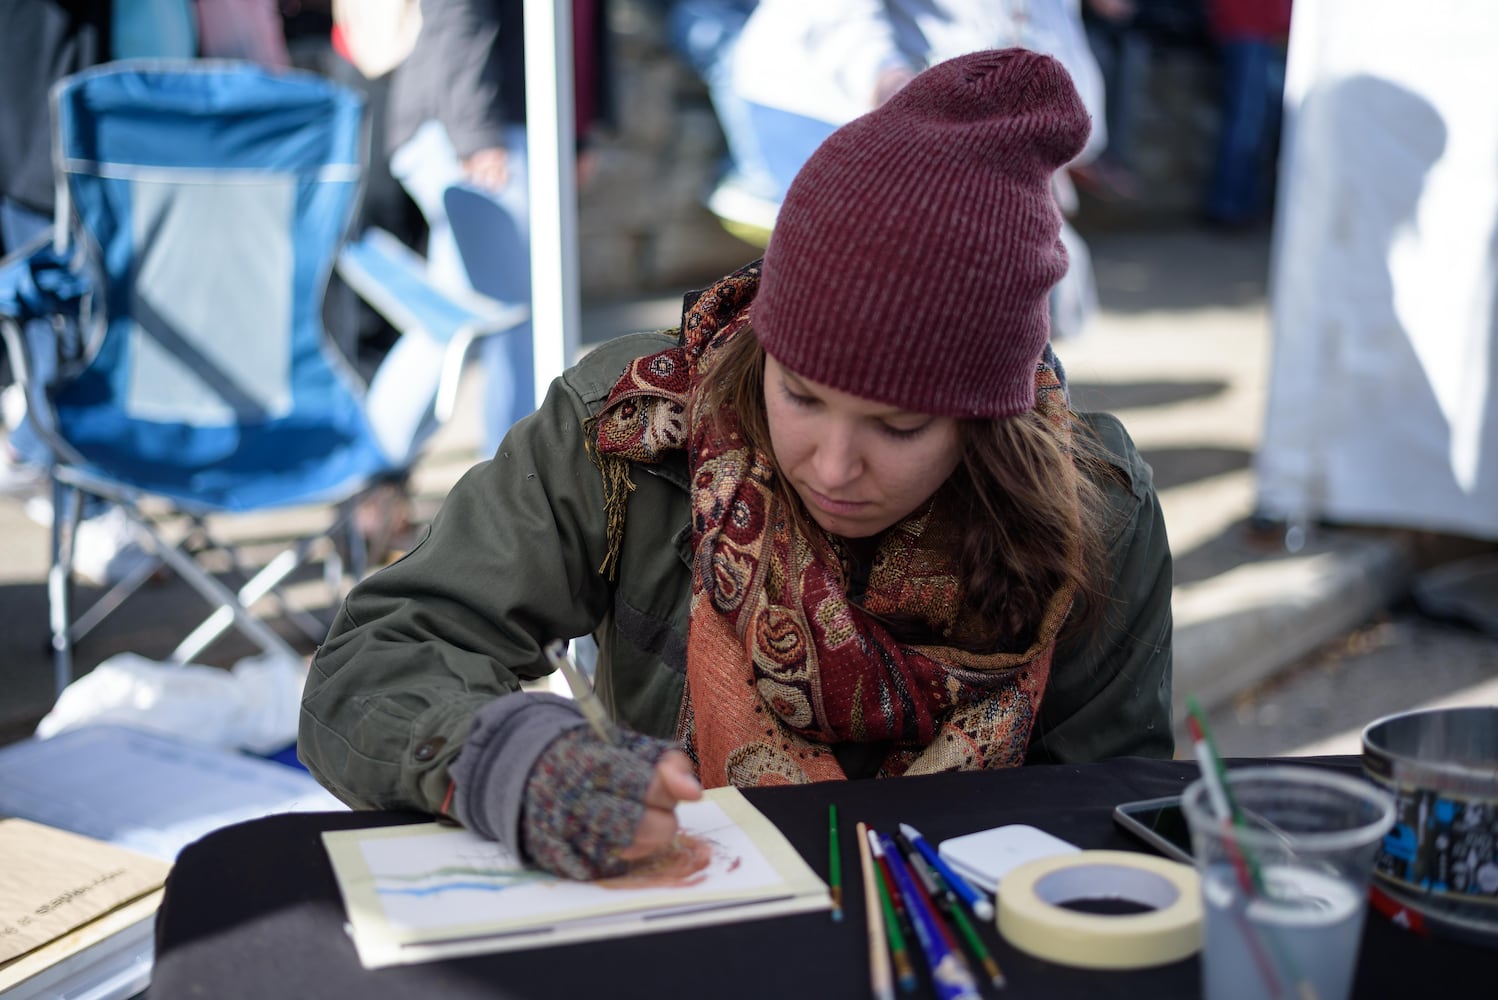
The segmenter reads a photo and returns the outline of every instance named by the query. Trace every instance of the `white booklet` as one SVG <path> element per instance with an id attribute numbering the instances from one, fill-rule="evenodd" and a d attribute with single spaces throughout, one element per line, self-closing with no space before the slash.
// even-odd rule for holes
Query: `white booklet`
<path id="1" fill-rule="evenodd" d="M 372 968 L 480 953 L 525 949 L 831 908 L 830 891 L 774 825 L 732 788 L 709 790 L 701 801 L 677 806 L 682 833 L 675 848 L 622 877 L 589 882 L 561 879 L 527 867 L 504 847 L 459 828 L 434 823 L 329 832 L 322 834 L 349 917 L 349 927 L 362 965 Z"/>

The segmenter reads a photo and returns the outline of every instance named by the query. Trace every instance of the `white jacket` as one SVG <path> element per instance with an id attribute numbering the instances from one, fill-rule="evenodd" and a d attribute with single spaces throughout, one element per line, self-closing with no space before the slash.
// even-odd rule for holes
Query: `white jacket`
<path id="1" fill-rule="evenodd" d="M 1081 25 L 1079 0 L 761 0 L 744 27 L 733 54 L 733 87 L 744 100 L 840 125 L 872 109 L 877 81 L 884 70 L 902 68 L 916 72 L 942 61 L 976 50 L 1020 46 L 1053 55 L 1067 68 L 1093 121 L 1092 135 L 1077 161 L 1090 161 L 1106 145 L 1102 77 Z"/>

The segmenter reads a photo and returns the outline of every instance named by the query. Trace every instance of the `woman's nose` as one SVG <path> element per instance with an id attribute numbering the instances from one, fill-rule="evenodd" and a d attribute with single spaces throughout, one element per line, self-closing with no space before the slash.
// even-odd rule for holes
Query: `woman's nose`
<path id="1" fill-rule="evenodd" d="M 817 487 L 825 492 L 835 490 L 854 482 L 861 473 L 863 464 L 854 435 L 847 428 L 829 427 L 817 442 L 814 463 L 819 482 Z"/>

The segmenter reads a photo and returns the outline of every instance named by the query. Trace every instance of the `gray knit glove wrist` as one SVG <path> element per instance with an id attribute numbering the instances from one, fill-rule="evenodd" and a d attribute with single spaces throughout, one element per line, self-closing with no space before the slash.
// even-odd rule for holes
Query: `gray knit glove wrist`
<path id="1" fill-rule="evenodd" d="M 644 800 L 657 762 L 672 744 L 616 728 L 618 745 L 603 742 L 586 726 L 569 729 L 550 743 L 539 755 L 525 784 L 520 825 L 524 852 L 536 865 L 555 874 L 579 880 L 620 875 L 629 867 L 617 854 L 633 841 L 645 809 Z"/>

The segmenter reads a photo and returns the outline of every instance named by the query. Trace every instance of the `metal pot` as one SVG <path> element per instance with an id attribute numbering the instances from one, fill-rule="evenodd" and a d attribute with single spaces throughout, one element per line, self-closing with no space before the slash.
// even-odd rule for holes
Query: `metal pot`
<path id="1" fill-rule="evenodd" d="M 1498 707 L 1470 707 L 1409 712 L 1378 719 L 1364 728 L 1362 762 L 1366 774 L 1396 798 L 1396 821 L 1384 840 L 1375 863 L 1375 881 L 1384 892 L 1422 915 L 1431 929 L 1498 947 Z"/>

